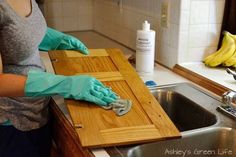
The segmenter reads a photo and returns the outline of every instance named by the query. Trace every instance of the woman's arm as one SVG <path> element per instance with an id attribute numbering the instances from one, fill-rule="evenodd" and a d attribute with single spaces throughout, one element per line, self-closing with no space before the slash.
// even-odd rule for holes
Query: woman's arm
<path id="1" fill-rule="evenodd" d="M 10 74 L 0 74 L 0 97 L 4 96 L 9 97 L 25 96 L 24 91 L 26 80 L 27 78 L 25 76 Z"/>
<path id="2" fill-rule="evenodd" d="M 3 71 L 2 67 L 2 63 L 1 52 L 0 55 L 0 73 L 1 75 Z"/>
<path id="3" fill-rule="evenodd" d="M 83 100 L 92 102 L 103 106 L 111 103 L 118 99 L 118 96 L 109 88 L 108 88 L 95 78 L 88 76 L 84 75 L 78 76 L 70 76 L 56 75 L 40 71 L 33 71 L 29 71 L 29 72 L 27 77 L 19 75 L 12 74 L 8 74 L 0 73 L 0 97 L 6 96 L 7 97 L 17 97 L 26 96 L 30 97 L 47 96 L 51 96 L 56 94 L 61 95 L 65 98 L 72 98 L 76 100 Z"/>
<path id="4" fill-rule="evenodd" d="M 6 96 L 9 97 L 20 96 L 24 96 L 24 90 L 26 79 L 26 77 L 25 76 L 10 74 L 3 74 L 2 71 L 2 65 L 1 54 L 0 57 L 0 97 Z"/>

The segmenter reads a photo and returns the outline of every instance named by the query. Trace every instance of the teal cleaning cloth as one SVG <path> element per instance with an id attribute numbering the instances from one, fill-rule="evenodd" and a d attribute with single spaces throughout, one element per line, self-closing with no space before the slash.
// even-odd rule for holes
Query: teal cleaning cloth
<path id="1" fill-rule="evenodd" d="M 112 109 L 116 114 L 116 115 L 120 116 L 124 115 L 129 112 L 132 106 L 132 102 L 131 100 L 121 99 L 117 99 L 117 100 L 113 102 L 106 106 L 101 106 L 102 108 L 107 110 Z"/>
<path id="2" fill-rule="evenodd" d="M 7 126 L 8 126 L 12 125 L 10 120 L 5 121 L 7 122 L 1 123 L 0 124 L 0 125 Z"/>
<path id="3" fill-rule="evenodd" d="M 89 54 L 88 48 L 78 39 L 70 35 L 68 35 L 53 29 L 48 27 L 45 35 L 42 41 L 39 46 L 39 50 L 43 51 L 56 50 L 75 50 L 79 51 L 84 54 Z"/>

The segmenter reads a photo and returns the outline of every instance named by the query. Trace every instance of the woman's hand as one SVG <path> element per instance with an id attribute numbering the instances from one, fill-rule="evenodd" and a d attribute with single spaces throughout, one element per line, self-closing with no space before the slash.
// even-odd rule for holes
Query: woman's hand
<path id="1" fill-rule="evenodd" d="M 89 54 L 88 48 L 78 39 L 70 35 L 65 34 L 54 29 L 48 27 L 45 35 L 42 41 L 39 46 L 39 50 L 43 51 L 56 50 L 75 50 L 87 55 L 88 54 Z"/>
<path id="2" fill-rule="evenodd" d="M 98 80 L 95 78 L 90 76 L 84 75 L 71 76 L 55 75 L 54 74 L 37 71 L 29 71 L 28 76 L 25 87 L 25 95 L 32 97 L 57 95 L 55 94 L 61 95 L 65 98 L 71 98 L 77 100 L 83 100 L 95 103 L 96 104 L 104 106 L 113 102 L 118 99 L 118 97 L 111 89 L 107 87 Z"/>
<path id="3" fill-rule="evenodd" d="M 98 80 L 93 77 L 88 76 L 84 75 L 79 75 L 81 76 L 69 76 L 68 80 L 68 85 L 71 85 L 71 87 L 68 87 L 71 89 L 68 98 L 73 98 L 77 100 L 83 100 L 87 101 L 92 102 L 99 105 L 104 105 L 102 106 L 109 104 L 113 102 L 118 98 L 116 94 L 109 88 L 104 85 Z"/>

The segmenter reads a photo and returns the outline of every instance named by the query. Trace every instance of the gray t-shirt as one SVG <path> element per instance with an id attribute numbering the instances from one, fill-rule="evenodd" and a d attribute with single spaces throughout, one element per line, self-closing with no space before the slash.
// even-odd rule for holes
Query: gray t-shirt
<path id="1" fill-rule="evenodd" d="M 35 1 L 36 0 L 31 0 L 32 11 L 28 17 L 22 17 L 15 12 L 11 7 L 6 0 L 0 0 L 0 51 L 2 59 L 3 67 L 3 73 L 7 73 L 23 75 L 27 75 L 28 71 L 31 69 L 44 71 L 45 69 L 42 63 L 39 55 L 38 46 L 42 40 L 45 34 L 46 30 L 46 23 L 44 18 Z M 0 97 L 0 123 L 10 120 L 13 125 L 18 129 L 24 131 L 35 129 L 40 127 L 46 123 L 48 119 L 48 107 L 49 97 L 40 97 L 36 98 L 24 97 Z"/>

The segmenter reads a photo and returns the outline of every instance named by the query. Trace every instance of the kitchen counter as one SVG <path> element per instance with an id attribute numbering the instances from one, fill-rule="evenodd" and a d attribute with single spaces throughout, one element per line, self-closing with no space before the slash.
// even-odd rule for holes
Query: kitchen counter
<path id="1" fill-rule="evenodd" d="M 233 77 L 225 72 L 225 69 L 219 69 L 221 68 L 214 69 L 205 67 L 203 64 L 185 63 L 187 64 L 182 64 L 180 65 L 202 76 L 225 86 L 226 86 L 231 89 L 234 90 L 236 89 Z M 175 83 L 190 82 L 190 81 L 176 74 L 170 70 L 156 63 L 154 73 L 150 75 L 140 76 L 144 82 L 149 80 L 153 80 L 154 81 L 159 85 L 173 84 Z M 71 118 L 66 107 L 64 102 L 64 98 L 59 96 L 54 96 L 53 98 L 55 103 L 57 107 L 60 111 L 60 117 L 65 117 L 64 119 L 66 120 L 69 125 L 71 130 L 73 131 L 72 123 Z M 85 150 L 88 152 L 93 155 L 89 155 L 87 156 L 104 157 L 109 157 L 108 151 L 110 153 L 109 149 L 107 150 L 108 149 L 98 148 L 100 149 L 95 149 Z M 49 58 L 48 53 L 41 53 L 41 56 L 48 72 L 54 73 L 54 71 L 51 62 Z M 65 135 L 65 140 L 67 140 L 68 136 L 69 135 Z M 73 132 L 71 136 L 76 136 Z"/>
<path id="2" fill-rule="evenodd" d="M 232 90 L 236 91 L 236 80 L 234 80 L 233 76 L 228 74 L 226 71 L 226 68 L 222 67 L 211 68 L 206 66 L 201 62 L 195 62 L 191 63 L 183 63 L 179 65 L 201 76 L 210 80 L 231 90 Z"/>
<path id="3" fill-rule="evenodd" d="M 149 75 L 140 75 L 140 76 L 144 82 L 150 80 L 156 81 L 157 85 L 162 85 L 178 83 L 185 82 L 189 82 L 188 80 L 176 74 L 170 70 L 158 64 L 155 64 L 155 66 L 153 74 Z"/>

